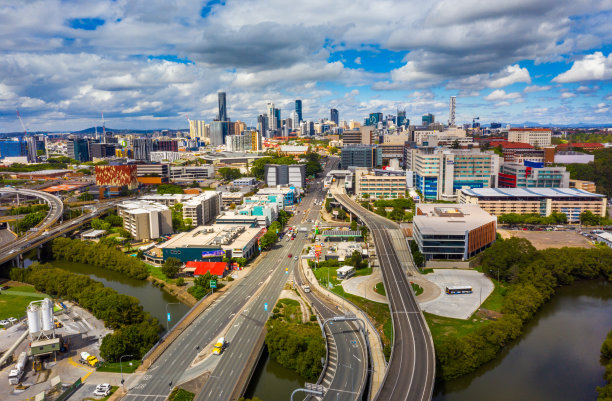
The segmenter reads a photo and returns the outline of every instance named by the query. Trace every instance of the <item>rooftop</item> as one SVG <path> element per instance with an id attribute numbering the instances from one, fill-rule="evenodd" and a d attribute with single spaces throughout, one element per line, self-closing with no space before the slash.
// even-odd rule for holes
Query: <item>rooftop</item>
<path id="1" fill-rule="evenodd" d="M 215 224 L 210 226 L 200 226 L 191 231 L 177 235 L 168 241 L 159 245 L 160 248 L 198 248 L 203 247 L 234 248 L 241 248 L 247 245 L 254 237 L 258 235 L 262 229 L 258 227 L 252 228 L 248 225 L 237 225 Z"/>
<path id="2" fill-rule="evenodd" d="M 571 197 L 594 198 L 602 198 L 606 196 L 604 195 L 588 192 L 580 189 L 570 188 L 476 188 L 472 189 L 460 189 L 463 193 L 470 196 L 483 197 L 507 197 L 511 198 L 538 197 Z"/>
<path id="3" fill-rule="evenodd" d="M 117 206 L 123 209 L 128 213 L 137 214 L 143 213 L 147 213 L 151 211 L 159 211 L 170 210 L 166 206 L 158 203 L 145 200 L 132 200 L 128 201 L 125 201 Z"/>
<path id="4" fill-rule="evenodd" d="M 424 234 L 455 234 L 460 235 L 491 222 L 495 222 L 496 218 L 485 211 L 477 205 L 467 204 L 419 204 L 417 207 L 417 215 L 414 216 L 414 225 L 418 227 L 420 232 Z"/>

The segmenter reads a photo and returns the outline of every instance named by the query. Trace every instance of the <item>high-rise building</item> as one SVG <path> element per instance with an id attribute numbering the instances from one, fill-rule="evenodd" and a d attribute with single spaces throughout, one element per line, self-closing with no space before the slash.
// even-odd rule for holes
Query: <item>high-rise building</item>
<path id="1" fill-rule="evenodd" d="M 258 131 L 252 131 L 251 134 L 251 150 L 255 151 L 259 151 L 263 150 L 262 141 L 262 133 Z"/>
<path id="2" fill-rule="evenodd" d="M 252 144 L 252 137 L 249 135 L 229 135 L 225 137 L 226 145 L 226 150 L 236 152 L 243 152 L 247 150 L 251 150 Z"/>
<path id="3" fill-rule="evenodd" d="M 268 127 L 267 127 L 270 131 L 274 131 L 279 128 L 279 127 L 276 121 L 276 116 L 274 104 L 268 101 L 267 105 L 267 109 Z"/>
<path id="4" fill-rule="evenodd" d="M 157 151 L 165 151 L 178 152 L 178 141 L 174 140 L 159 140 L 156 145 Z"/>
<path id="5" fill-rule="evenodd" d="M 268 119 L 267 115 L 259 115 L 258 118 L 258 123 L 257 128 L 258 132 L 262 135 L 266 135 L 266 134 L 268 130 Z"/>
<path id="6" fill-rule="evenodd" d="M 433 115 L 434 114 L 428 113 L 422 116 L 422 124 L 423 126 L 427 126 L 431 124 L 435 123 L 435 116 Z"/>
<path id="7" fill-rule="evenodd" d="M 208 133 L 206 127 L 205 121 L 201 120 L 189 120 L 190 128 L 190 139 L 197 139 L 203 141 L 204 138 L 208 138 Z"/>
<path id="8" fill-rule="evenodd" d="M 475 188 L 489 188 L 494 186 L 499 169 L 499 157 L 492 151 L 443 149 L 428 147 L 427 148 L 409 149 L 406 162 L 406 168 L 415 172 L 416 188 L 422 193 L 425 199 L 430 200 L 436 199 L 452 201 L 456 200 L 456 191 L 464 187 Z"/>
<path id="9" fill-rule="evenodd" d="M 376 145 L 350 145 L 348 146 L 344 146 L 341 150 L 341 169 L 347 169 L 350 167 L 361 167 L 374 168 L 382 166 L 382 150 Z"/>
<path id="10" fill-rule="evenodd" d="M 39 161 L 39 155 L 47 154 L 47 150 L 46 146 L 47 142 L 47 137 L 43 135 L 35 135 L 26 138 L 27 148 L 27 152 L 28 162 L 33 163 Z"/>
<path id="11" fill-rule="evenodd" d="M 533 128 L 511 128 L 508 134 L 508 141 L 513 142 L 518 142 L 527 143 L 533 146 L 542 147 L 549 146 L 551 145 L 552 131 L 551 129 Z"/>
<path id="12" fill-rule="evenodd" d="M 133 158 L 136 160 L 143 160 L 150 161 L 150 154 L 153 150 L 153 144 L 152 139 L 148 138 L 135 138 L 133 144 Z"/>
<path id="13" fill-rule="evenodd" d="M 336 124 L 337 127 L 339 124 L 339 114 L 337 109 L 332 108 L 330 111 L 330 120 Z"/>
<path id="14" fill-rule="evenodd" d="M 501 166 L 499 177 L 499 188 L 569 188 L 569 183 L 570 173 L 563 167 L 543 167 L 543 163 L 536 163 L 527 161 L 523 164 L 513 163 L 506 163 Z"/>
<path id="15" fill-rule="evenodd" d="M 224 92 L 219 92 L 218 95 L 218 105 L 219 109 L 218 120 L 221 121 L 228 121 L 227 117 L 226 100 L 226 93 Z"/>
<path id="16" fill-rule="evenodd" d="M 374 126 L 376 127 L 380 121 L 381 122 L 383 119 L 383 114 L 381 113 L 370 113 L 369 118 L 366 122 L 366 125 Z"/>
<path id="17" fill-rule="evenodd" d="M 225 139 L 229 134 L 229 123 L 226 121 L 213 121 L 210 125 L 210 144 L 215 147 L 220 146 L 225 144 Z"/>
<path id="18" fill-rule="evenodd" d="M 99 143 L 91 143 L 89 148 L 90 152 L 91 158 L 106 158 L 115 156 L 115 148 L 116 148 L 115 144 Z"/>
<path id="19" fill-rule="evenodd" d="M 449 119 L 448 123 L 450 127 L 455 126 L 455 122 L 456 96 L 452 96 L 450 97 L 449 110 Z"/>
<path id="20" fill-rule="evenodd" d="M 400 126 L 409 125 L 409 120 L 407 120 L 406 115 L 406 111 L 404 110 L 399 110 L 398 108 L 397 113 L 397 125 Z"/>
<path id="21" fill-rule="evenodd" d="M 90 160 L 89 147 L 88 140 L 79 138 L 75 138 L 67 140 L 67 152 L 69 157 L 80 162 L 85 162 Z"/>
<path id="22" fill-rule="evenodd" d="M 303 121 L 302 108 L 302 100 L 297 99 L 299 100 L 295 100 L 295 112 L 297 115 L 297 122 L 298 124 L 302 122 Z"/>

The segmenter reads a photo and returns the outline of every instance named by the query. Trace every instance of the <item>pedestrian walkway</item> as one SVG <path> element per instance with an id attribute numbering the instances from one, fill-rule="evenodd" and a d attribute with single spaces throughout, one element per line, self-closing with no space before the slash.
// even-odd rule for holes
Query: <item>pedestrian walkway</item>
<path id="1" fill-rule="evenodd" d="M 388 304 L 388 300 L 386 296 L 378 293 L 374 291 L 375 285 L 383 281 L 379 267 L 374 267 L 372 275 L 353 277 L 347 280 L 342 281 L 341 284 L 345 292 L 371 300 L 380 303 Z"/>

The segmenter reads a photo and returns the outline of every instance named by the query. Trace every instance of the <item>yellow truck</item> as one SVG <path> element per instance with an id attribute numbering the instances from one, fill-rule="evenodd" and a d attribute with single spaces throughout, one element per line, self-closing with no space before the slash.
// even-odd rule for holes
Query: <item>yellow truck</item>
<path id="1" fill-rule="evenodd" d="M 96 367 L 98 365 L 99 361 L 96 357 L 92 355 L 87 352 L 81 352 L 80 355 L 81 358 L 80 361 L 83 364 L 88 365 L 92 367 Z"/>
<path id="2" fill-rule="evenodd" d="M 226 346 L 226 341 L 225 343 L 224 337 L 221 337 L 217 342 L 214 347 L 213 350 L 213 354 L 215 355 L 219 355 L 222 353 Z"/>

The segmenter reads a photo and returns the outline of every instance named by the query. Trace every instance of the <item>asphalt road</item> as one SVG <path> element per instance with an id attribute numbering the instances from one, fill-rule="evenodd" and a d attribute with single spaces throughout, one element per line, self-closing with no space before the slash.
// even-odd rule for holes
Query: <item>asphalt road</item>
<path id="1" fill-rule="evenodd" d="M 325 396 L 321 399 L 330 401 L 337 400 L 350 401 L 358 399 L 360 396 L 366 381 L 368 352 L 364 337 L 359 332 L 360 323 L 340 322 L 330 322 L 327 326 L 332 337 L 329 349 L 329 366 L 321 383 L 327 390 Z M 323 320 L 340 315 L 336 305 L 324 299 L 321 299 L 311 292 L 303 294 L 311 303 Z M 295 277 L 296 284 L 301 286 L 306 281 L 302 275 L 296 272 Z"/>
<path id="2" fill-rule="evenodd" d="M 287 255 L 299 255 L 305 243 L 305 234 L 301 233 L 295 240 L 289 241 L 281 239 L 255 269 L 205 311 L 168 347 L 137 384 L 132 387 L 123 399 L 127 401 L 144 401 L 163 400 L 169 393 L 173 385 L 179 381 L 196 356 L 196 347 L 203 348 L 223 335 L 225 328 L 238 316 L 232 324 L 238 328 L 233 338 L 228 338 L 229 344 L 200 393 L 196 396 L 196 400 L 228 400 L 238 378 L 245 368 L 245 361 L 254 352 L 254 342 L 261 332 L 266 321 L 274 306 L 285 283 L 298 262 Z M 320 190 L 313 188 L 307 195 L 289 225 L 310 226 L 310 223 L 301 224 L 304 219 L 303 210 L 309 206 L 315 196 L 322 198 Z M 268 311 L 264 310 L 264 303 L 268 303 Z"/>
<path id="3" fill-rule="evenodd" d="M 392 353 L 387 369 L 384 381 L 375 399 L 381 401 L 392 400 L 409 401 L 418 401 L 431 400 L 435 374 L 435 354 L 432 339 L 407 277 L 403 271 L 397 253 L 394 249 L 389 230 L 398 228 L 396 224 L 363 208 L 346 195 L 341 193 L 336 189 L 333 196 L 346 207 L 358 215 L 368 226 L 373 236 L 383 275 L 384 284 L 389 301 L 394 331 L 394 339 Z"/>

